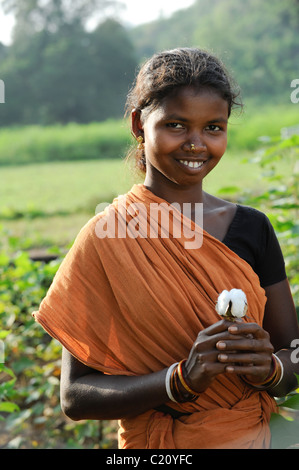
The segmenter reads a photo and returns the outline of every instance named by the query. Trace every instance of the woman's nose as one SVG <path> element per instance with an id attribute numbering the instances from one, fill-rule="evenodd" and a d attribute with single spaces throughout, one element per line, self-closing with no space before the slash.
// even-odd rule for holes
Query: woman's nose
<path id="1" fill-rule="evenodd" d="M 206 151 L 207 148 L 206 145 L 201 137 L 197 136 L 192 136 L 194 137 L 189 137 L 187 141 L 184 143 L 183 147 L 184 151 L 190 152 L 193 153 L 201 153 L 205 151 Z"/>

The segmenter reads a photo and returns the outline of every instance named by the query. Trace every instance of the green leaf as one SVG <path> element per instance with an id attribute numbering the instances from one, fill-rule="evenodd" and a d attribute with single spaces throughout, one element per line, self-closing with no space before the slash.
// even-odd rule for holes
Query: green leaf
<path id="1" fill-rule="evenodd" d="M 16 361 L 12 363 L 12 367 L 16 374 L 18 374 L 26 369 L 30 368 L 31 367 L 35 365 L 34 361 L 26 357 L 22 357 Z"/>
<path id="2" fill-rule="evenodd" d="M 1 372 L 5 373 L 9 375 L 14 379 L 15 379 L 15 375 L 13 371 L 9 368 L 7 367 L 2 363 L 0 363 L 0 372 Z"/>
<path id="3" fill-rule="evenodd" d="M 6 338 L 11 332 L 11 330 L 6 330 L 8 331 L 0 331 L 0 340 L 2 340 Z"/>
<path id="4" fill-rule="evenodd" d="M 4 266 L 8 265 L 10 260 L 9 256 L 2 252 L 1 254 L 0 252 L 0 266 Z"/>
<path id="5" fill-rule="evenodd" d="M 299 145 L 299 135 L 295 134 L 288 139 L 281 142 L 280 147 L 281 148 L 286 148 L 290 147 L 297 146 Z"/>
<path id="6" fill-rule="evenodd" d="M 15 403 L 9 402 L 4 402 L 0 403 L 0 412 L 6 412 L 10 413 L 14 412 L 19 411 L 19 407 Z"/>
<path id="7" fill-rule="evenodd" d="M 289 408 L 299 410 L 299 394 L 295 394 L 297 395 L 292 396 L 285 401 L 282 405 L 285 408 Z"/>

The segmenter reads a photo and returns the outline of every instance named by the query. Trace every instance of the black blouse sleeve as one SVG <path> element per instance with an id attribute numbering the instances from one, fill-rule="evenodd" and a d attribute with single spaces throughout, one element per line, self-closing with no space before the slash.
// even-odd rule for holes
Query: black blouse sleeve
<path id="1" fill-rule="evenodd" d="M 223 241 L 229 248 L 250 264 L 253 269 L 259 277 L 261 286 L 266 287 L 281 281 L 286 278 L 285 264 L 282 252 L 276 235 L 274 229 L 267 216 L 263 213 L 255 209 L 245 206 L 238 205 L 236 214 Z"/>

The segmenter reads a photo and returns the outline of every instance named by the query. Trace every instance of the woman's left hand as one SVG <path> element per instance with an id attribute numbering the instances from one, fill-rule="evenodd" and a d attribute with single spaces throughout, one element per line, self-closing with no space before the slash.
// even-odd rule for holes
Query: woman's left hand
<path id="1" fill-rule="evenodd" d="M 271 343 L 269 334 L 261 327 L 255 323 L 245 323 L 241 321 L 236 321 L 227 329 L 232 335 L 236 335 L 236 339 L 231 340 L 219 341 L 215 346 L 219 350 L 218 361 L 222 363 L 227 363 L 226 372 L 233 373 L 240 375 L 245 375 L 249 381 L 259 383 L 265 380 L 270 373 L 272 362 L 272 355 L 274 349 Z"/>

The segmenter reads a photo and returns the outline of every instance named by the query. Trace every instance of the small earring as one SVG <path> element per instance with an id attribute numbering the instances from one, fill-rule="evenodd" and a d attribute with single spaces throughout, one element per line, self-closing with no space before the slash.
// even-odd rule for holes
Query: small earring
<path id="1" fill-rule="evenodd" d="M 140 150 L 144 150 L 144 148 L 143 137 L 141 136 L 140 135 L 137 139 L 138 144 L 137 149 Z"/>

